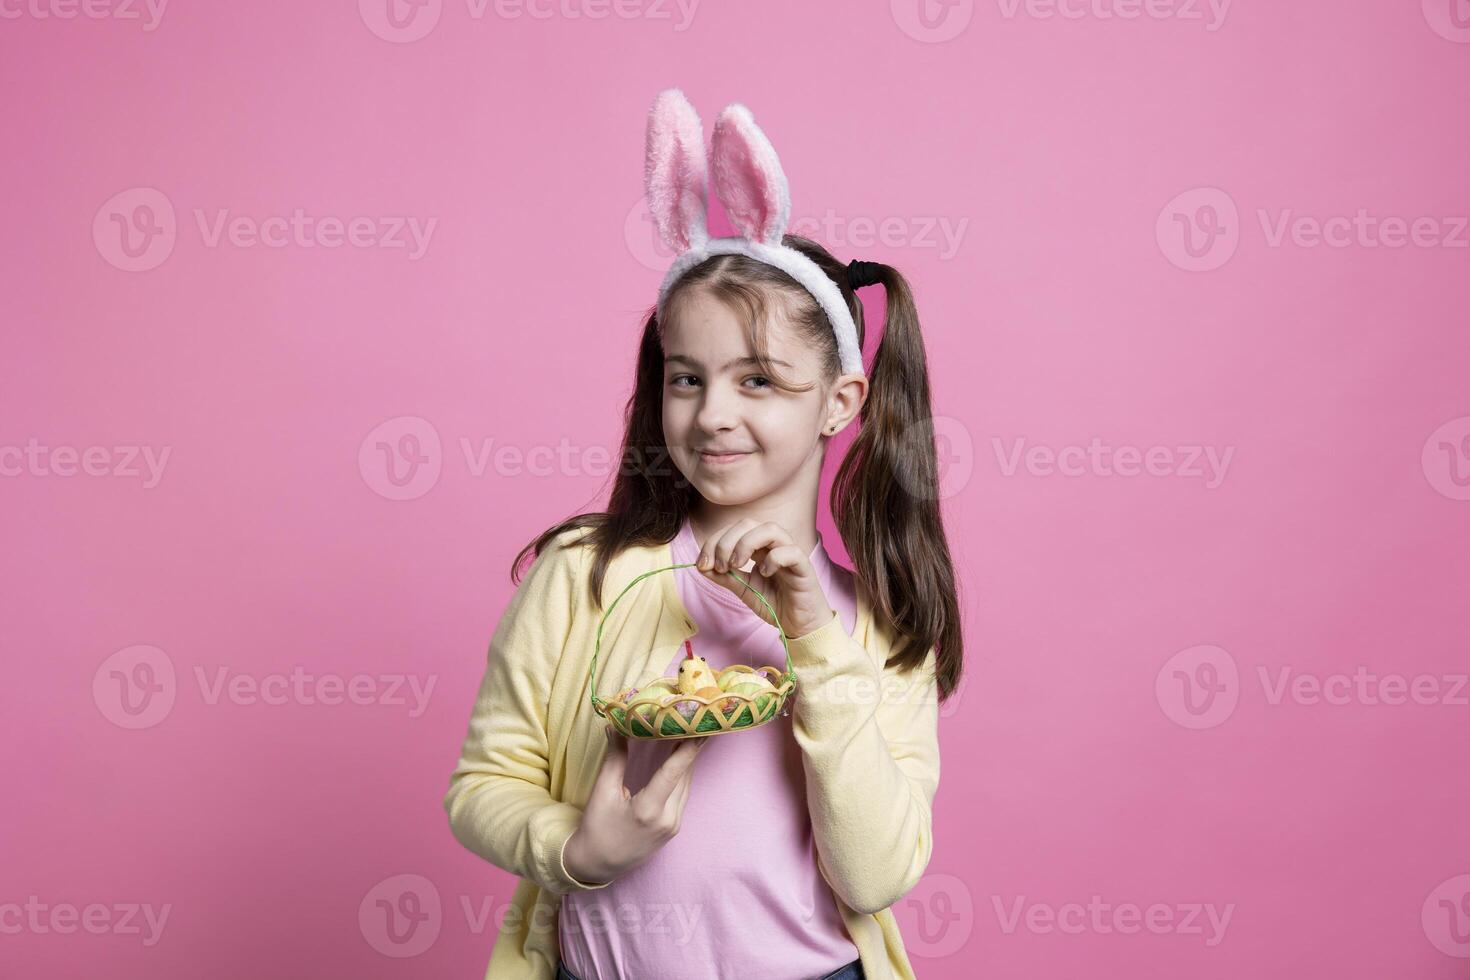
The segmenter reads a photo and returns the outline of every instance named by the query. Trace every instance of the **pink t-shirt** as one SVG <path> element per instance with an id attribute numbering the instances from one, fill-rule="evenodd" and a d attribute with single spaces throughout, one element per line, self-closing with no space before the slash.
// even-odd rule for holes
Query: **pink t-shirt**
<path id="1" fill-rule="evenodd" d="M 738 977 L 742 980 L 799 980 L 821 977 L 859 958 L 857 948 L 846 932 L 832 893 L 819 870 L 809 812 L 801 751 L 793 735 L 791 716 L 779 716 L 756 729 L 710 738 L 697 759 L 679 833 L 644 863 L 604 888 L 563 895 L 559 920 L 560 957 L 580 980 L 687 980 L 694 977 Z M 686 609 L 700 630 L 690 643 L 715 671 L 734 664 L 786 666 L 779 634 L 732 593 L 688 567 L 673 571 Z M 829 560 L 819 536 L 810 558 L 829 601 L 849 634 L 856 627 L 853 574 Z M 624 785 L 637 794 L 677 743 L 630 739 Z M 687 520 L 671 544 L 674 564 L 695 562 L 700 550 Z M 682 645 L 663 672 L 672 677 L 686 655 Z"/>

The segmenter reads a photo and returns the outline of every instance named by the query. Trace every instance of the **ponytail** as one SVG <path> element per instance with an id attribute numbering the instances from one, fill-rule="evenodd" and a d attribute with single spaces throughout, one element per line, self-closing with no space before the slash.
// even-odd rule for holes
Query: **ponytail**
<path id="1" fill-rule="evenodd" d="M 920 666 L 934 647 L 940 700 L 947 698 L 957 685 L 962 659 L 962 641 L 956 581 L 940 510 L 938 470 L 926 354 L 910 286 L 896 268 L 877 262 L 866 277 L 885 287 L 886 312 L 883 332 L 869 372 L 870 390 L 861 412 L 859 430 L 835 477 L 830 500 L 834 519 L 873 607 L 896 629 L 895 650 L 888 663 L 904 670 Z"/>

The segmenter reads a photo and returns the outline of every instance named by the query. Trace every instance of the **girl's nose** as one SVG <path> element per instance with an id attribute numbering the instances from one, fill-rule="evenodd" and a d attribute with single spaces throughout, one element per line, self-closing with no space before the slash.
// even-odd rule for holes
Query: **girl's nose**
<path id="1" fill-rule="evenodd" d="M 713 433 L 726 430 L 734 426 L 736 419 L 733 400 L 724 394 L 712 391 L 704 396 L 696 416 L 696 423 L 704 432 Z"/>

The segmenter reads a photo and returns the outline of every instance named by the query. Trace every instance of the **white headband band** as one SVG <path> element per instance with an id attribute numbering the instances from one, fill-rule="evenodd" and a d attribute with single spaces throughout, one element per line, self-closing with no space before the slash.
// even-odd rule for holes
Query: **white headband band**
<path id="1" fill-rule="evenodd" d="M 686 271 L 715 254 L 741 254 L 782 270 L 803 286 L 818 302 L 833 327 L 843 373 L 863 374 L 857 329 L 837 284 L 808 256 L 781 243 L 790 215 L 790 188 L 774 150 L 746 107 L 736 102 L 722 110 L 715 124 L 710 155 L 706 157 L 702 123 L 692 105 L 678 88 L 660 92 L 648 117 L 645 180 L 648 203 L 662 240 L 677 254 L 659 290 L 657 313 L 662 322 L 667 294 Z M 740 237 L 709 238 L 706 224 L 708 181 L 712 165 L 716 193 Z"/>

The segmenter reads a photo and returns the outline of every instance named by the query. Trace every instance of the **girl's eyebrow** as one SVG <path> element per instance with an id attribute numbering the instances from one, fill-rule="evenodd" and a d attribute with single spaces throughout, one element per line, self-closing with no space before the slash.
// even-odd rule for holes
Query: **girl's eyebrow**
<path id="1" fill-rule="evenodd" d="M 697 369 L 702 367 L 701 363 L 695 358 L 682 354 L 666 355 L 665 365 L 676 361 L 683 362 Z M 747 356 L 730 360 L 723 365 L 719 370 L 726 370 L 734 366 L 747 364 L 760 365 L 759 359 L 753 356 Z M 766 362 L 790 368 L 792 365 L 783 360 L 771 358 Z"/>

